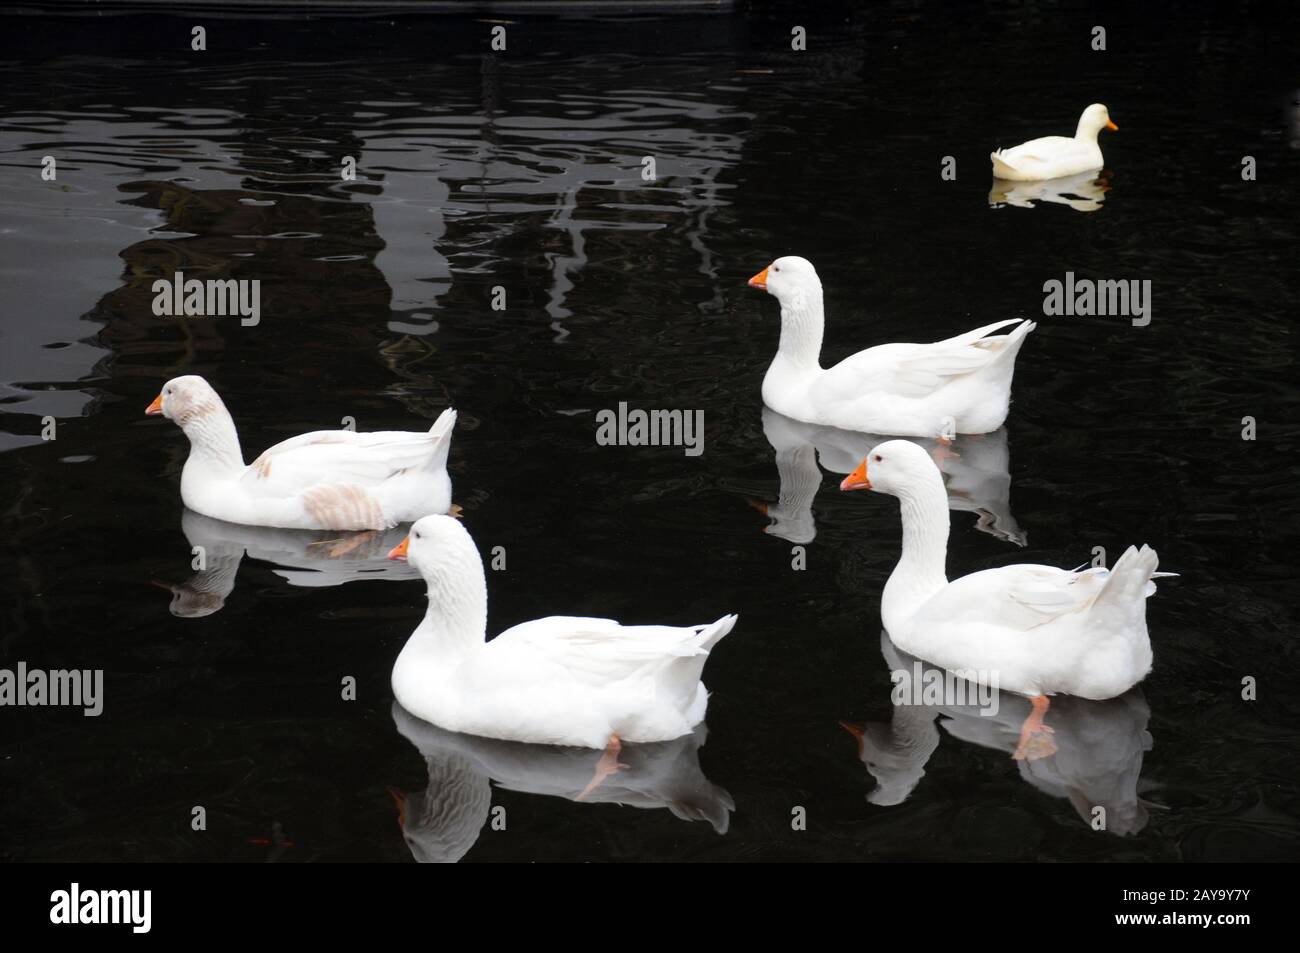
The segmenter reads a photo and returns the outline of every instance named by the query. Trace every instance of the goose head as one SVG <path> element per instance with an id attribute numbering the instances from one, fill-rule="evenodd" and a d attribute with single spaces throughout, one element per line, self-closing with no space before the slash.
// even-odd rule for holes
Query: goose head
<path id="1" fill-rule="evenodd" d="M 1119 127 L 1111 120 L 1106 105 L 1095 103 L 1087 107 L 1081 115 L 1076 131 L 1076 138 L 1084 138 L 1095 141 L 1102 129 L 1117 131 Z"/>
<path id="2" fill-rule="evenodd" d="M 389 559 L 406 561 L 419 572 L 426 583 L 430 615 L 425 619 L 437 618 L 442 631 L 460 634 L 466 647 L 476 641 L 481 644 L 485 633 L 487 617 L 487 592 L 483 564 L 473 539 L 456 518 L 444 515 L 428 515 L 416 521 L 405 538 L 388 553 Z"/>
<path id="3" fill-rule="evenodd" d="M 419 572 L 432 588 L 439 586 L 452 586 L 465 576 L 465 566 L 482 565 L 478 550 L 470 535 L 457 519 L 446 515 L 428 515 L 415 522 L 405 538 L 387 554 L 389 559 L 405 561 Z"/>
<path id="4" fill-rule="evenodd" d="M 163 387 L 160 393 L 145 411 L 146 415 L 155 416 L 161 415 L 173 421 L 183 428 L 193 421 L 226 410 L 218 394 L 202 376 L 186 375 L 169 380 Z"/>
<path id="5" fill-rule="evenodd" d="M 822 287 L 820 280 L 811 262 L 799 256 L 785 256 L 774 261 L 766 268 L 747 282 L 749 286 L 766 291 L 776 297 L 784 306 L 799 298 L 815 294 L 820 296 Z"/>
<path id="6" fill-rule="evenodd" d="M 841 482 L 840 489 L 844 491 L 857 490 L 870 490 L 895 496 L 908 496 L 917 487 L 936 480 L 942 483 L 940 472 L 929 453 L 919 445 L 907 440 L 892 440 L 877 445 L 850 475 Z"/>

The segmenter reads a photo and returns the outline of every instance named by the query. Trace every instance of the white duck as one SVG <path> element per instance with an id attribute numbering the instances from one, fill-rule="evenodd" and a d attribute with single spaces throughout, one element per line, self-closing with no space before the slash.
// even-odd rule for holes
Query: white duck
<path id="1" fill-rule="evenodd" d="M 903 528 L 902 554 L 881 595 L 881 618 L 887 631 L 899 649 L 955 672 L 991 672 L 999 688 L 1032 698 L 1032 714 L 1025 722 L 1016 758 L 1033 758 L 1052 748 L 1043 719 L 1048 707 L 1047 694 L 1062 693 L 1093 699 L 1115 698 L 1133 686 L 1151 670 L 1152 652 L 1145 619 L 1145 598 L 1155 591 L 1158 561 L 1154 549 L 1129 547 L 1110 571 L 1103 568 L 1069 571 L 1043 565 L 1023 564 L 980 571 L 949 582 L 945 574 L 949 522 L 947 498 L 938 468 L 924 449 L 909 441 L 895 440 L 878 445 L 841 484 L 841 490 L 869 489 L 899 498 Z"/>
<path id="2" fill-rule="evenodd" d="M 768 291 L 780 301 L 782 326 L 778 352 L 765 374 L 761 397 L 770 408 L 799 421 L 879 434 L 928 437 L 952 433 L 988 433 L 1000 427 L 1007 417 L 1015 358 L 1026 335 L 1036 327 L 1032 321 L 1015 319 L 998 322 L 940 342 L 925 344 L 884 344 L 854 354 L 827 370 L 819 364 L 824 326 L 822 285 L 812 264 L 802 257 L 790 256 L 778 259 L 748 282 L 750 286 Z M 987 334 L 1009 325 L 1018 325 L 1009 334 L 986 338 Z"/>
<path id="3" fill-rule="evenodd" d="M 1016 181 L 1031 181 L 1052 179 L 1102 169 L 1103 159 L 1097 139 L 1102 128 L 1117 131 L 1119 127 L 1110 119 L 1106 105 L 1096 103 L 1087 107 L 1081 114 L 1074 137 L 1050 136 L 1034 139 L 1008 149 L 998 150 L 990 154 L 994 175 L 998 178 Z"/>
<path id="4" fill-rule="evenodd" d="M 181 495 L 186 506 L 203 515 L 233 523 L 294 529 L 381 530 L 451 507 L 451 488 L 446 466 L 456 411 L 444 410 L 428 432 L 395 431 L 360 433 L 347 430 L 316 431 L 285 440 L 266 450 L 250 465 L 245 465 L 233 419 L 218 394 L 202 377 L 190 375 L 169 380 L 145 414 L 165 416 L 180 425 L 192 444 L 181 477 Z"/>
<path id="5" fill-rule="evenodd" d="M 729 614 L 708 625 L 677 627 L 654 625 L 625 626 L 608 619 L 555 616 L 522 623 L 486 642 L 487 596 L 482 561 L 468 532 L 453 518 L 433 514 L 416 522 L 405 540 L 390 553 L 390 558 L 405 558 L 420 572 L 428 586 L 428 606 L 424 619 L 407 642 L 393 667 L 392 686 L 396 699 L 413 715 L 449 730 L 498 739 L 605 749 L 597 779 L 618 769 L 617 754 L 622 742 L 664 742 L 688 733 L 704 718 L 708 694 L 699 679 L 711 648 L 732 629 L 737 617 Z"/>

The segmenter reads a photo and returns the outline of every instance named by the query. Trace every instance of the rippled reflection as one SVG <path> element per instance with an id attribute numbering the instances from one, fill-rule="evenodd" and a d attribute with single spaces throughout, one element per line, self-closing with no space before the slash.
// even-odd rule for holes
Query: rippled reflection
<path id="1" fill-rule="evenodd" d="M 803 423 L 763 407 L 763 430 L 774 451 L 780 483 L 778 500 L 772 504 L 757 502 L 753 504 L 772 521 L 763 531 L 794 543 L 811 543 L 817 534 L 812 505 L 822 480 L 821 468 L 837 474 L 850 474 L 876 444 L 894 438 Z M 1023 547 L 1027 538 L 1010 511 L 1009 452 L 1005 427 L 983 435 L 960 435 L 947 444 L 931 438 L 906 438 L 929 450 L 942 472 L 950 510 L 977 514 L 977 530 Z"/>
<path id="2" fill-rule="evenodd" d="M 39 169 L 43 155 L 55 154 L 62 170 L 56 182 L 7 179 L 0 186 L 0 213 L 19 242 L 9 242 L 2 264 L 9 308 L 40 318 L 0 349 L 0 413 L 69 418 L 94 412 L 92 383 L 110 358 L 116 369 L 163 378 L 202 368 L 256 335 L 223 319 L 155 317 L 152 282 L 182 269 L 190 278 L 262 280 L 266 322 L 301 325 L 305 348 L 283 368 L 286 378 L 321 374 L 320 352 L 377 348 L 404 378 L 433 350 L 420 339 L 475 314 L 490 313 L 492 288 L 503 288 L 505 312 L 547 322 L 559 342 L 572 333 L 570 318 L 601 319 L 600 308 L 574 304 L 593 260 L 599 272 L 634 243 L 669 240 L 690 269 L 713 280 L 719 274 L 712 217 L 731 204 L 726 174 L 739 163 L 751 113 L 742 108 L 744 88 L 715 82 L 726 67 L 704 61 L 682 65 L 667 86 L 660 70 L 628 56 L 611 75 L 605 65 L 521 74 L 487 55 L 476 63 L 418 64 L 422 85 L 412 89 L 401 69 L 348 63 L 325 71 L 317 64 L 267 63 L 264 71 L 216 66 L 205 73 L 210 82 L 187 98 L 164 85 L 145 108 L 130 78 L 150 71 L 147 63 L 118 59 L 108 71 L 69 63 L 65 76 L 95 85 L 94 108 L 55 109 L 31 100 L 0 119 L 0 150 L 14 166 Z M 295 114 L 325 80 L 346 92 L 306 128 Z M 0 436 L 0 450 L 38 443 L 31 420 Z M 45 265 L 75 244 L 77 267 L 53 270 Z M 723 291 L 716 285 L 698 309 L 722 311 Z M 267 108 L 256 116 L 214 104 L 219 101 Z M 355 175 L 342 174 L 345 157 L 355 160 Z M 219 98 L 206 88 L 220 79 Z"/>
<path id="3" fill-rule="evenodd" d="M 858 740 L 859 756 L 878 786 L 866 796 L 873 805 L 892 806 L 906 801 L 923 779 L 927 763 L 941 743 L 942 732 L 961 741 L 1003 753 L 1009 765 L 1015 764 L 1023 780 L 1046 794 L 1069 801 L 1081 820 L 1092 826 L 1102 817 L 1105 830 L 1117 835 L 1137 834 L 1147 825 L 1149 804 L 1140 797 L 1142 760 L 1154 743 L 1147 728 L 1151 713 L 1139 686 L 1121 696 L 1101 702 L 1061 695 L 1053 699 L 1047 721 L 1054 731 L 1055 752 L 1044 758 L 1012 761 L 1011 756 L 1019 743 L 1021 726 L 1031 709 L 1028 698 L 1007 692 L 997 693 L 995 714 L 985 714 L 979 704 L 895 704 L 891 721 L 845 726 Z M 881 653 L 890 672 L 916 672 L 940 674 L 943 670 L 901 652 L 882 630 Z M 975 699 L 973 688 L 965 697 Z"/>
<path id="4" fill-rule="evenodd" d="M 994 178 L 988 200 L 990 206 L 996 208 L 1004 204 L 1031 209 L 1038 201 L 1066 205 L 1080 212 L 1092 212 L 1100 209 L 1110 188 L 1110 173 L 1091 171 L 1072 176 L 1036 181 L 1014 181 Z"/>
<path id="5" fill-rule="evenodd" d="M 403 540 L 409 524 L 382 531 L 295 530 L 241 525 L 214 519 L 186 509 L 182 517 L 182 529 L 191 548 L 191 564 L 197 571 L 181 584 L 156 583 L 172 592 L 171 614 L 185 618 L 200 618 L 220 611 L 235 588 L 238 570 L 244 556 L 274 564 L 271 571 L 296 587 L 327 587 L 367 579 L 404 580 L 418 577 L 418 572 L 404 562 L 389 560 L 386 554 Z"/>
<path id="6" fill-rule="evenodd" d="M 427 763 L 428 786 L 419 793 L 391 792 L 398 807 L 403 836 L 418 862 L 458 862 L 473 847 L 491 814 L 491 782 L 504 789 L 591 803 L 611 803 L 647 809 L 667 809 L 680 820 L 707 821 L 719 835 L 727 832 L 734 804 L 729 794 L 706 778 L 700 769 L 698 753 L 708 733 L 703 723 L 693 733 L 668 742 L 624 746 L 617 757 L 627 767 L 609 776 L 588 791 L 602 751 L 580 748 L 533 745 L 449 732 L 413 716 L 395 702 L 391 710 L 397 730 L 417 748 Z"/>

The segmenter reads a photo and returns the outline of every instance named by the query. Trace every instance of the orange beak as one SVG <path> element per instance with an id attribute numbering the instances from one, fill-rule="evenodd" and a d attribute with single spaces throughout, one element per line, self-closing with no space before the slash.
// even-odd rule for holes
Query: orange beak
<path id="1" fill-rule="evenodd" d="M 873 489 L 868 477 L 867 466 L 867 459 L 864 458 L 860 465 L 848 476 L 841 483 L 839 488 L 843 491 L 857 490 L 864 489 Z"/>
<path id="2" fill-rule="evenodd" d="M 405 561 L 407 558 L 407 554 L 409 542 L 409 534 L 395 547 L 388 553 L 387 558 L 391 560 L 398 560 Z"/>
<path id="3" fill-rule="evenodd" d="M 748 280 L 747 284 L 751 287 L 763 290 L 767 290 L 767 283 L 768 268 L 764 268 L 761 272 L 757 274 Z"/>
<path id="4" fill-rule="evenodd" d="M 145 414 L 151 416 L 162 415 L 162 396 L 161 392 L 146 409 Z"/>
<path id="5" fill-rule="evenodd" d="M 1119 127 L 1112 121 L 1108 120 L 1106 127 L 1109 130 L 1114 131 L 1118 131 Z"/>

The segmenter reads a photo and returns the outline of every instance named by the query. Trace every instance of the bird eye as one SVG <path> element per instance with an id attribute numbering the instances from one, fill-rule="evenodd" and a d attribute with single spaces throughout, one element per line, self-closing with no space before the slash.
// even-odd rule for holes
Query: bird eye
<path id="1" fill-rule="evenodd" d="M 878 454 L 874 458 L 877 463 L 882 462 L 882 456 Z"/>
<path id="2" fill-rule="evenodd" d="M 420 539 L 422 535 L 417 532 L 413 534 L 415 539 Z"/>
<path id="3" fill-rule="evenodd" d="M 779 272 L 781 269 L 779 267 L 775 267 L 773 269 L 775 272 Z"/>

